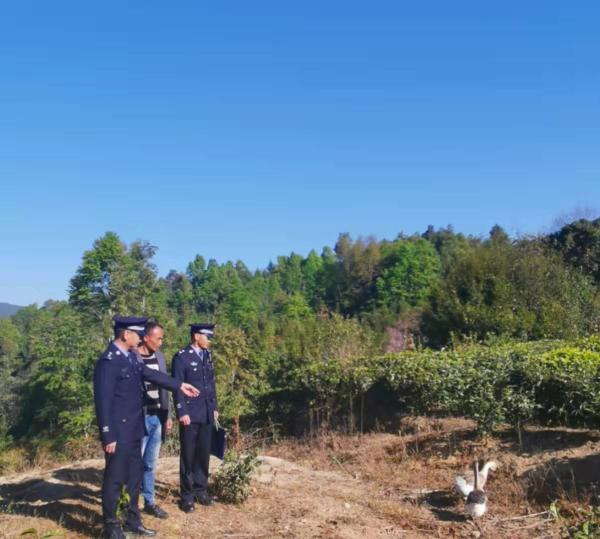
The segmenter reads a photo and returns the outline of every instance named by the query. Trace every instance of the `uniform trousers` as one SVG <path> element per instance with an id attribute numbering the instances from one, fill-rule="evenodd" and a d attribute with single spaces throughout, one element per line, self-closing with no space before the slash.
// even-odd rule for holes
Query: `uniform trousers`
<path id="1" fill-rule="evenodd" d="M 186 504 L 192 503 L 195 497 L 206 494 L 208 483 L 210 454 L 213 428 L 211 424 L 193 423 L 187 426 L 180 425 L 180 487 L 181 501 Z"/>
<path id="2" fill-rule="evenodd" d="M 117 442 L 115 452 L 111 454 L 105 453 L 105 466 L 102 490 L 102 499 L 103 519 L 106 526 L 118 524 L 117 513 L 117 504 L 121 494 L 122 485 L 125 485 L 129 498 L 129 507 L 127 517 L 127 524 L 135 526 L 139 525 L 141 521 L 138 505 L 138 501 L 143 472 L 143 463 L 141 455 L 141 439 L 125 442 Z"/>

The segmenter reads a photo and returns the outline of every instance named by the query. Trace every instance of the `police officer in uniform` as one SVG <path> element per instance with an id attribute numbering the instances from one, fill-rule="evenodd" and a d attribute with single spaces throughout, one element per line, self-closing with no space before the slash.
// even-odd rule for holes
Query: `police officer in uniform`
<path id="1" fill-rule="evenodd" d="M 114 321 L 115 338 L 97 361 L 94 372 L 94 396 L 96 415 L 105 456 L 105 467 L 102 489 L 102 505 L 104 525 L 103 536 L 108 539 L 124 539 L 125 535 L 117 519 L 116 511 L 122 485 L 126 486 L 130 501 L 125 530 L 135 535 L 154 536 L 155 532 L 144 527 L 141 522 L 138 506 L 138 499 L 143 472 L 141 443 L 145 433 L 144 410 L 144 381 L 149 381 L 181 395 L 198 396 L 198 390 L 189 384 L 184 383 L 150 368 L 139 362 L 131 350 L 138 346 L 147 318 L 115 316 Z"/>
<path id="2" fill-rule="evenodd" d="M 191 343 L 174 356 L 172 364 L 172 375 L 181 382 L 188 382 L 200 390 L 199 397 L 186 397 L 180 394 L 175 395 L 176 413 L 180 423 L 180 493 L 181 497 L 180 508 L 187 513 L 194 511 L 194 500 L 203 505 L 212 505 L 207 491 L 212 431 L 218 418 L 214 371 L 211 354 L 209 349 L 214 330 L 214 324 L 192 324 L 191 329 Z"/>

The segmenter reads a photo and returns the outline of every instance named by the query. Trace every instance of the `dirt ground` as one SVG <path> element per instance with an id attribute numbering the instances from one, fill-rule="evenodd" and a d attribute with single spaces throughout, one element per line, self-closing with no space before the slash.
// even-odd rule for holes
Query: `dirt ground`
<path id="1" fill-rule="evenodd" d="M 157 493 L 161 505 L 171 516 L 164 521 L 145 516 L 144 525 L 159 531 L 159 537 L 170 538 L 204 537 L 230 539 L 273 538 L 341 538 L 345 539 L 466 537 L 529 538 L 561 537 L 560 526 L 549 517 L 548 508 L 553 500 L 560 499 L 565 507 L 595 503 L 595 487 L 600 478 L 600 432 L 569 429 L 530 429 L 524 436 L 523 448 L 519 448 L 513 435 L 505 431 L 484 442 L 476 440 L 472 423 L 461 419 L 437 420 L 414 418 L 404 422 L 398 434 L 370 434 L 363 436 L 324 435 L 310 441 L 285 441 L 262 448 L 259 469 L 254 479 L 250 498 L 241 507 L 216 503 L 210 508 L 198 507 L 195 513 L 186 515 L 177 509 L 178 458 L 161 457 L 157 477 Z M 85 460 L 58 468 L 0 477 L 0 538 L 98 537 L 100 531 L 100 489 L 103 460 Z M 464 517 L 463 502 L 453 491 L 453 477 L 467 468 L 474 457 L 498 460 L 500 468 L 491 473 L 486 488 L 489 498 L 489 513 L 476 525 Z"/>

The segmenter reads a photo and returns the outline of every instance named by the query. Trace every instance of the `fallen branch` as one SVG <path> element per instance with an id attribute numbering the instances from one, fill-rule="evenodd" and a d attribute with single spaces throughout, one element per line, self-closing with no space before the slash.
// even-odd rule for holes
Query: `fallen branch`
<path id="1" fill-rule="evenodd" d="M 418 489 L 400 488 L 396 488 L 398 489 L 394 489 L 398 492 L 403 492 L 415 494 L 429 494 L 439 492 L 444 492 L 444 491 L 437 489 Z"/>
<path id="2" fill-rule="evenodd" d="M 356 479 L 356 477 L 345 467 L 343 465 L 335 456 L 336 455 L 331 454 L 330 457 L 342 470 L 343 471 L 351 477 L 353 478 L 351 479 Z"/>
<path id="3" fill-rule="evenodd" d="M 509 530 L 524 530 L 532 528 L 535 528 L 543 526 L 547 526 L 550 522 L 547 520 L 542 520 L 544 521 L 536 522 L 532 523 L 525 526 L 521 526 L 514 528 L 506 528 Z"/>
<path id="4" fill-rule="evenodd" d="M 511 517 L 500 519 L 498 519 L 498 522 L 512 521 L 522 519 L 532 518 L 535 517 L 549 514 L 548 510 L 537 513 L 535 513 L 526 515 Z"/>
<path id="5" fill-rule="evenodd" d="M 397 499 L 410 500 L 415 500 L 425 495 L 441 492 L 443 491 L 433 489 L 417 489 L 399 488 L 384 491 L 384 495 L 391 496 Z"/>

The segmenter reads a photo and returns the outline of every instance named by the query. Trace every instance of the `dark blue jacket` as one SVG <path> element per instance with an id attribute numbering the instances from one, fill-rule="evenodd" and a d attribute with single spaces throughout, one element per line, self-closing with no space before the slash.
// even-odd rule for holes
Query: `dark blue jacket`
<path id="1" fill-rule="evenodd" d="M 210 350 L 201 350 L 201 356 L 197 354 L 193 347 L 189 346 L 179 351 L 174 357 L 172 363 L 172 375 L 181 382 L 187 382 L 195 386 L 200 392 L 199 396 L 194 398 L 186 397 L 180 391 L 174 396 L 176 412 L 178 418 L 189 414 L 192 423 L 214 424 L 214 413 L 218 408 L 216 393 L 214 369 Z"/>
<path id="2" fill-rule="evenodd" d="M 97 421 L 100 432 L 100 437 L 103 445 L 115 442 L 131 441 L 142 438 L 145 434 L 144 409 L 144 380 L 152 382 L 171 391 L 180 393 L 180 382 L 165 374 L 149 368 L 137 360 L 135 354 L 131 353 L 127 355 L 112 342 L 96 362 L 94 373 L 94 397 Z"/>

